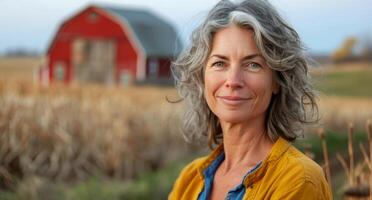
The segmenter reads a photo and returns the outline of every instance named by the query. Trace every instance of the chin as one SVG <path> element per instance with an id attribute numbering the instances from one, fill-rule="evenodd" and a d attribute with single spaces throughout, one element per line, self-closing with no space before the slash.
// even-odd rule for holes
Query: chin
<path id="1" fill-rule="evenodd" d="M 248 120 L 246 113 L 245 115 L 241 113 L 231 113 L 229 114 L 225 113 L 225 114 L 218 116 L 219 120 L 224 122 L 237 124 L 238 123 L 243 123 L 248 121 L 249 119 Z"/>

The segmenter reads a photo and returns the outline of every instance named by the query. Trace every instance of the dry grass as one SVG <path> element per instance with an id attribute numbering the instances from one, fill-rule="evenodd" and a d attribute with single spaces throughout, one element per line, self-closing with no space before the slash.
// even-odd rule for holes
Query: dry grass
<path id="1" fill-rule="evenodd" d="M 372 118 L 372 99 L 370 98 L 350 97 L 346 97 L 322 96 L 319 101 L 322 120 L 320 121 L 323 125 L 335 130 L 336 131 L 344 130 L 346 128 L 346 124 L 352 123 L 355 125 L 355 129 L 359 131 L 364 130 L 366 120 Z"/>
<path id="2" fill-rule="evenodd" d="M 48 88 L 44 88 L 24 83 L 0 82 L 0 179 L 3 184 L 11 184 L 14 180 L 14 176 L 18 177 L 36 175 L 58 180 L 75 179 L 83 179 L 92 175 L 101 175 L 122 178 L 131 178 L 144 171 L 160 168 L 167 160 L 183 154 L 185 150 L 179 131 L 179 113 L 183 106 L 167 103 L 165 97 L 176 99 L 175 91 L 169 88 L 141 87 L 120 88 L 97 86 L 70 86 L 54 85 Z"/>

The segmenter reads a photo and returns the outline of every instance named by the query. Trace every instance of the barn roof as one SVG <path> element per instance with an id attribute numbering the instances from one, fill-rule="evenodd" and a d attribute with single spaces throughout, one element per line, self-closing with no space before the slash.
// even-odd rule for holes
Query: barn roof
<path id="1" fill-rule="evenodd" d="M 133 9 L 121 8 L 106 6 L 98 6 L 106 11 L 122 20 L 122 22 L 126 24 L 128 23 L 134 32 L 135 36 L 140 43 L 148 57 L 154 56 L 165 56 L 163 57 L 174 56 L 180 52 L 182 45 L 179 39 L 175 30 L 170 24 L 149 11 L 140 9 Z"/>

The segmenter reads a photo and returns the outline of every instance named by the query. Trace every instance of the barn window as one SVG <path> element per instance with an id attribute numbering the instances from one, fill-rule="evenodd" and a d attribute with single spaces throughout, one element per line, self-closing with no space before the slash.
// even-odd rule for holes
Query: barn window
<path id="1" fill-rule="evenodd" d="M 65 78 L 65 64 L 62 62 L 57 62 L 54 66 L 54 77 L 56 81 L 63 81 Z"/>
<path id="2" fill-rule="evenodd" d="M 132 76 L 129 70 L 121 70 L 120 73 L 120 78 L 119 76 L 120 82 L 120 84 L 123 85 L 130 85 L 132 81 Z"/>
<path id="3" fill-rule="evenodd" d="M 159 64 L 157 59 L 150 59 L 149 64 L 149 74 L 150 78 L 156 78 L 158 75 L 159 68 Z"/>

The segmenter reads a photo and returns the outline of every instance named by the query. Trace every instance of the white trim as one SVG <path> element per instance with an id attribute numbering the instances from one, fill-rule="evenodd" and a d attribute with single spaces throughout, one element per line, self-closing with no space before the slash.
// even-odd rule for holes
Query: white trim
<path id="1" fill-rule="evenodd" d="M 109 18 L 113 19 L 113 21 L 117 22 L 122 29 L 125 34 L 129 36 L 128 38 L 130 42 L 135 49 L 137 53 L 137 57 L 136 76 L 137 81 L 144 81 L 146 77 L 146 60 L 147 56 L 145 51 L 144 48 L 134 32 L 134 31 L 127 20 L 121 17 L 120 17 L 113 13 L 107 11 L 103 8 L 93 6 L 97 9 L 104 12 L 100 13 L 102 14 Z M 123 22 L 127 26 L 125 27 L 123 26 Z M 106 16 L 105 13 L 110 13 Z"/>
<path id="2" fill-rule="evenodd" d="M 49 73 L 50 68 L 48 67 L 44 67 L 46 68 L 40 69 L 42 70 L 40 74 L 41 74 L 41 85 L 47 87 L 45 86 L 49 86 L 50 81 L 49 77 L 50 77 L 49 75 L 50 71 Z"/>
<path id="3" fill-rule="evenodd" d="M 37 73 L 38 71 L 38 76 L 40 76 L 38 81 L 40 81 L 41 85 L 47 87 L 45 86 L 49 86 L 51 80 L 50 79 L 49 70 L 50 72 L 51 65 L 50 61 L 49 54 L 46 56 L 44 56 L 42 62 L 41 67 L 38 68 Z"/>

